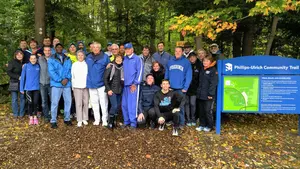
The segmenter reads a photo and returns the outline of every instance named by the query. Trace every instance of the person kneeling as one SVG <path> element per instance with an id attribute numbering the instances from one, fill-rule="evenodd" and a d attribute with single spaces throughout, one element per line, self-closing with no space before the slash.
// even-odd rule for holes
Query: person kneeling
<path id="1" fill-rule="evenodd" d="M 138 126 L 141 127 L 146 127 L 146 125 L 148 117 L 149 117 L 150 121 L 150 128 L 154 129 L 156 124 L 155 125 L 156 117 L 154 107 L 154 96 L 156 92 L 160 90 L 160 87 L 156 86 L 154 83 L 154 77 L 152 73 L 146 75 L 146 83 L 141 86 L 139 101 L 139 113 L 137 121 L 138 121 Z"/>
<path id="2" fill-rule="evenodd" d="M 178 136 L 179 135 L 178 131 L 179 125 L 179 119 L 180 105 L 183 98 L 181 95 L 171 89 L 170 88 L 170 84 L 168 80 L 164 79 L 161 84 L 162 90 L 157 92 L 155 95 L 154 100 L 154 107 L 156 114 L 158 118 L 159 129 L 160 131 L 164 130 L 165 122 L 171 121 L 172 120 L 174 125 L 173 127 L 173 131 L 172 135 L 174 136 Z"/>

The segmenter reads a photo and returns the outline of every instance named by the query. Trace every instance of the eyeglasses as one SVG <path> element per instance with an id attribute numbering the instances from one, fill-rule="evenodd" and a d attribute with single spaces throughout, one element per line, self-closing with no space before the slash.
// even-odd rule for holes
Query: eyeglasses
<path id="1" fill-rule="evenodd" d="M 112 50 L 119 50 L 117 48 L 113 48 Z"/>

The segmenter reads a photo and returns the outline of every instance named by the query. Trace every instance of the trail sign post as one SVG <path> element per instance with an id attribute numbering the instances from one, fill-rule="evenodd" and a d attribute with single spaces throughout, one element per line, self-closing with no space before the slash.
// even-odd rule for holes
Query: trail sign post
<path id="1" fill-rule="evenodd" d="M 288 114 L 298 114 L 298 135 L 300 135 L 300 60 L 275 56 L 247 56 L 230 59 L 222 60 L 218 60 L 218 77 L 217 104 L 216 127 L 216 133 L 221 134 L 221 113 L 260 113 L 265 114 L 269 113 Z"/>

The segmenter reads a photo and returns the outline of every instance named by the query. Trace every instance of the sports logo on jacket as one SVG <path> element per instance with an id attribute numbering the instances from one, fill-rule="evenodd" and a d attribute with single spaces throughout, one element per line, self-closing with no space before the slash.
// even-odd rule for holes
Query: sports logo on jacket
<path id="1" fill-rule="evenodd" d="M 179 65 L 173 65 L 171 66 L 170 66 L 169 70 L 178 70 L 183 71 L 184 67 L 183 69 L 183 66 Z"/>

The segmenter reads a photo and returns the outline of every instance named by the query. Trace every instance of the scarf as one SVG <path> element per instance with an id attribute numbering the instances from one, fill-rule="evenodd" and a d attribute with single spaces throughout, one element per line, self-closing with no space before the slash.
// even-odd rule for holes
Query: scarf
<path id="1" fill-rule="evenodd" d="M 124 75 L 122 63 L 121 65 L 116 65 L 115 63 L 113 64 L 112 65 L 112 69 L 110 75 L 110 79 L 109 80 L 111 81 L 115 73 L 116 69 L 120 70 L 121 72 L 120 71 L 121 75 L 121 80 L 124 81 Z"/>

